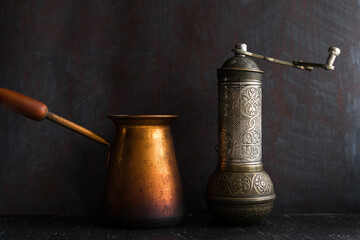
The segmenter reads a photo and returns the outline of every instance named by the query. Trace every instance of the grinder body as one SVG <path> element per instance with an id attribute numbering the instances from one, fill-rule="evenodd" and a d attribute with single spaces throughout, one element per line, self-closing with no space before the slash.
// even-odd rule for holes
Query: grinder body
<path id="1" fill-rule="evenodd" d="M 207 204 L 210 212 L 216 217 L 227 222 L 240 225 L 256 223 L 267 217 L 271 213 L 276 196 L 275 196 L 273 184 L 268 174 L 263 169 L 262 158 L 262 128 L 261 124 L 262 112 L 262 93 L 261 89 L 263 72 L 252 59 L 238 53 L 236 55 L 225 62 L 222 67 L 217 70 L 218 84 L 218 162 L 216 171 L 212 174 L 209 180 L 206 191 Z"/>

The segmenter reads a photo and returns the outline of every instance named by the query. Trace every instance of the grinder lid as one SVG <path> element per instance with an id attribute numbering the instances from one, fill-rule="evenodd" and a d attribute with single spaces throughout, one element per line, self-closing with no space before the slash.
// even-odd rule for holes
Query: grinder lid
<path id="1" fill-rule="evenodd" d="M 232 57 L 227 60 L 218 70 L 229 70 L 242 71 L 246 71 L 264 73 L 252 59 L 244 55 L 237 53 L 234 54 L 236 55 Z M 237 44 L 236 43 L 235 48 L 240 49 L 247 52 L 247 48 L 246 44 Z"/>

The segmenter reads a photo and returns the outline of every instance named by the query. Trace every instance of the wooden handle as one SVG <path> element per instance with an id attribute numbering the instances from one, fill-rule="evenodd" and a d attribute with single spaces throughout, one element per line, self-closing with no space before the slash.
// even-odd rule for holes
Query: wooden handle
<path id="1" fill-rule="evenodd" d="M 20 114 L 33 120 L 40 121 L 46 118 L 51 121 L 69 129 L 77 133 L 104 145 L 111 146 L 111 145 L 108 141 L 96 134 L 83 127 L 61 117 L 53 113 L 49 112 L 47 106 L 39 101 L 16 92 L 8 89 L 0 88 L 0 105 L 1 105 L 10 110 Z"/>
<path id="2" fill-rule="evenodd" d="M 28 118 L 38 121 L 44 120 L 48 112 L 47 106 L 39 101 L 24 95 L 8 89 L 0 88 L 0 105 L 1 105 L 10 110 L 20 114 Z"/>

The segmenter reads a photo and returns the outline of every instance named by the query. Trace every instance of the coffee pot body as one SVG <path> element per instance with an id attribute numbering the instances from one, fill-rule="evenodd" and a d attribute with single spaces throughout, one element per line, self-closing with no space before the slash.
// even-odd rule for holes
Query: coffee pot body
<path id="1" fill-rule="evenodd" d="M 109 117 L 114 121 L 116 128 L 116 137 L 112 147 L 111 157 L 107 165 L 107 178 L 105 194 L 105 204 L 107 215 L 111 224 L 123 226 L 138 226 L 145 227 L 170 226 L 175 225 L 183 221 L 185 213 L 180 178 L 175 155 L 175 151 L 170 126 L 171 122 L 177 117 L 173 115 L 143 115 L 127 116 L 115 115 Z"/>

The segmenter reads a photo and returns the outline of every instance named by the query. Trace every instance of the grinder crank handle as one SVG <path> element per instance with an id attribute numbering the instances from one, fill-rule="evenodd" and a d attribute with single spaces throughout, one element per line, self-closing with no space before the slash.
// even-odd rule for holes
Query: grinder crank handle
<path id="1" fill-rule="evenodd" d="M 333 65 L 336 57 L 340 55 L 341 52 L 339 48 L 331 46 L 328 51 L 329 53 L 325 64 L 315 63 L 300 61 L 294 61 L 290 62 L 270 57 L 265 56 L 247 51 L 247 46 L 244 42 L 240 44 L 236 44 L 235 48 L 231 50 L 237 54 L 249 56 L 276 63 L 292 67 L 303 70 L 312 71 L 315 67 L 318 68 L 323 68 L 326 70 L 333 70 L 336 68 Z"/>
<path id="2" fill-rule="evenodd" d="M 111 147 L 111 145 L 108 141 L 96 134 L 81 126 L 76 124 L 53 113 L 49 112 L 47 106 L 43 103 L 34 99 L 24 95 L 8 89 L 0 88 L 0 105 L 8 109 L 26 117 L 32 119 L 36 121 L 40 121 L 46 119 L 58 124 L 75 132 L 97 142 Z"/>

